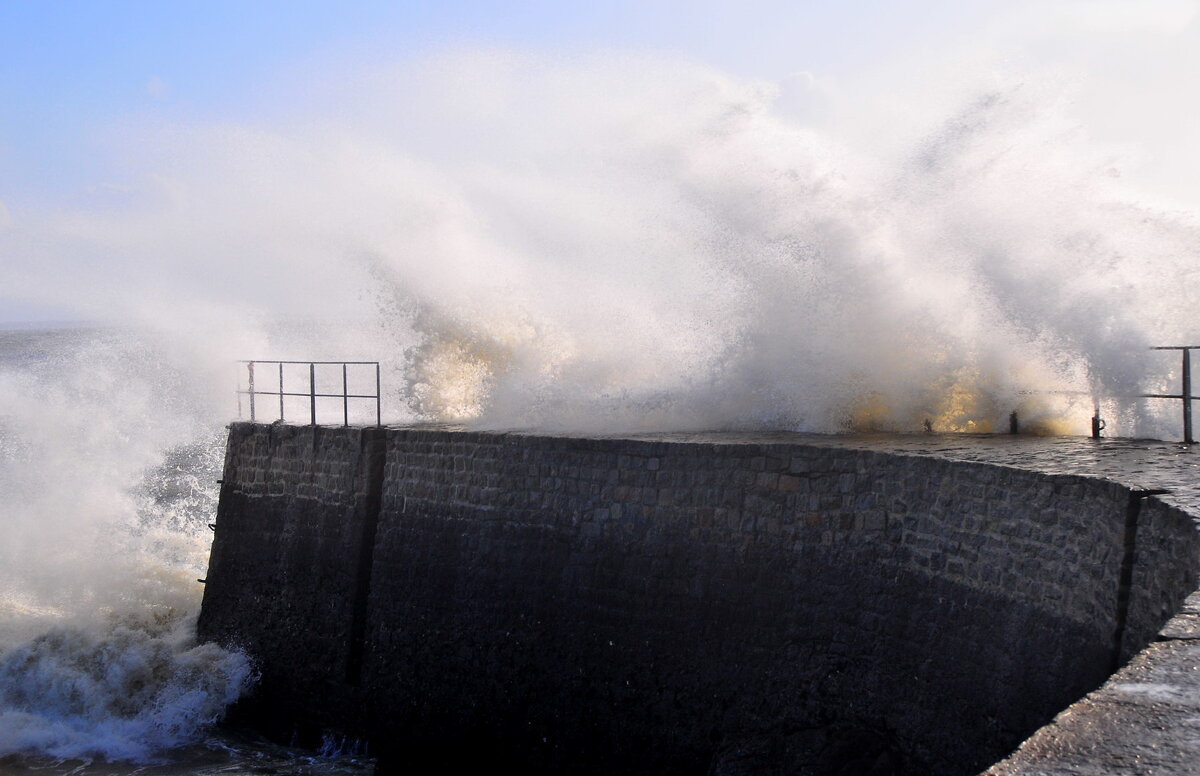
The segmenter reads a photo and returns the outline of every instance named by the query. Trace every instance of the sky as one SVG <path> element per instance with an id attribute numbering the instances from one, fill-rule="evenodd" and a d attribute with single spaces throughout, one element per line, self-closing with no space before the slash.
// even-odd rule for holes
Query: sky
<path id="1" fill-rule="evenodd" d="M 139 197 L 146 180 L 165 180 L 187 150 L 177 139 L 198 128 L 222 127 L 285 132 L 287 127 L 357 121 L 369 109 L 372 84 L 399 78 L 452 52 L 502 52 L 556 62 L 642 56 L 689 63 L 774 89 L 779 112 L 849 142 L 883 147 L 973 83 L 1007 78 L 1062 90 L 1066 113 L 1093 142 L 1115 149 L 1128 184 L 1167 209 L 1200 210 L 1200 88 L 1200 0 L 905 0 L 844 2 L 695 0 L 592 3 L 517 2 L 163 2 L 8 0 L 0 5 L 0 322 L 14 323 L 97 317 L 81 288 L 98 264 L 124 272 L 121 241 L 61 239 L 63 220 L 94 219 Z M 417 90 L 408 108 L 422 110 Z"/>

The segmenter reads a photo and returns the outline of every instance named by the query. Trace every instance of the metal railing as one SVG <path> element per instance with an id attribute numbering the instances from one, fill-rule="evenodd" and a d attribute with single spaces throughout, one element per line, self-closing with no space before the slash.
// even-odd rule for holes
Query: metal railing
<path id="1" fill-rule="evenodd" d="M 329 361 L 299 361 L 249 360 L 237 362 L 246 367 L 247 387 L 243 390 L 240 376 L 237 389 L 238 403 L 238 417 L 242 417 L 242 396 L 248 396 L 250 422 L 257 422 L 256 397 L 269 396 L 278 397 L 278 420 L 285 420 L 285 397 L 305 397 L 309 399 L 309 423 L 317 425 L 317 398 L 342 398 L 342 423 L 348 427 L 350 415 L 349 406 L 351 399 L 375 399 L 375 425 L 381 425 L 380 362 L 354 361 L 345 362 Z M 349 367 L 374 367 L 375 393 L 349 393 Z M 317 391 L 317 367 L 341 367 L 341 393 L 322 393 Z M 285 365 L 304 365 L 308 367 L 307 391 L 285 391 Z M 258 370 L 259 383 L 256 387 L 256 366 L 276 367 L 271 371 L 277 374 L 277 390 L 261 390 L 262 368 Z"/>
<path id="2" fill-rule="evenodd" d="M 1183 416 L 1184 442 L 1189 445 L 1194 443 L 1192 424 L 1192 412 L 1191 401 L 1200 398 L 1192 395 L 1190 351 L 1200 349 L 1200 345 L 1195 346 L 1161 346 L 1153 347 L 1152 350 L 1178 350 L 1182 352 L 1181 376 L 1182 384 L 1180 394 L 1141 394 L 1141 398 L 1154 398 L 1177 399 L 1182 400 Z"/>
<path id="3" fill-rule="evenodd" d="M 1182 406 L 1184 444 L 1194 444 L 1191 402 L 1200 398 L 1192 395 L 1191 366 L 1190 351 L 1200 349 L 1200 345 L 1194 346 L 1154 346 L 1149 350 L 1162 351 L 1178 350 L 1182 352 L 1181 373 L 1181 391 L 1177 394 L 1150 393 L 1106 396 L 1101 397 L 1087 391 L 1021 391 L 1022 394 L 1047 394 L 1077 396 L 1092 396 L 1094 411 L 1091 420 L 1091 436 L 1098 439 L 1107 425 L 1101 415 L 1101 398 L 1116 399 L 1145 398 L 1170 399 L 1181 400 Z M 1013 411 L 1010 416 L 1010 432 L 1014 434 L 1020 432 L 1017 412 Z"/>

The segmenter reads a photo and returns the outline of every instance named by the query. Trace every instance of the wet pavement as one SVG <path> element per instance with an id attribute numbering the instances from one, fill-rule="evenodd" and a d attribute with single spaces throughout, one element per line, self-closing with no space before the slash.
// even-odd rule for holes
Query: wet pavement
<path id="1" fill-rule="evenodd" d="M 910 455 L 932 456 L 950 460 L 986 463 L 1054 474 L 1071 474 L 1108 479 L 1135 489 L 1168 491 L 1161 499 L 1200 515 L 1200 446 L 1167 441 L 1059 436 L 941 433 L 907 435 L 871 434 L 828 435 L 782 432 L 702 432 L 617 435 L 611 437 L 667 441 L 734 444 L 797 443 Z"/>

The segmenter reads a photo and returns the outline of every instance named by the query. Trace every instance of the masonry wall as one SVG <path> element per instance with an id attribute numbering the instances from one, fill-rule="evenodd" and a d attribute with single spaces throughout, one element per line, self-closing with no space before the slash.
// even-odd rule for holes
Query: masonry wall
<path id="1" fill-rule="evenodd" d="M 1153 497 L 1141 497 L 1134 491 L 1131 508 L 1136 510 L 1129 593 L 1128 622 L 1122 645 L 1121 662 L 1128 660 L 1154 638 L 1164 623 L 1178 611 L 1182 602 L 1181 592 L 1195 587 L 1197 572 L 1196 518 L 1184 510 Z"/>
<path id="2" fill-rule="evenodd" d="M 1067 704 L 1101 682 L 1119 660 L 1145 643 L 1195 584 L 1197 545 L 1187 514 L 1104 481 L 911 456 L 783 443 L 705 444 L 394 429 L 368 430 L 233 425 L 200 630 L 202 637 L 241 643 L 262 662 L 263 683 L 246 716 L 299 729 L 335 729 L 368 738 L 383 757 L 398 764 L 442 762 L 463 751 L 539 771 L 682 773 L 975 773 L 998 759 Z"/>
<path id="3" fill-rule="evenodd" d="M 378 480 L 383 460 L 383 430 L 305 426 L 233 424 L 230 431 L 216 527 L 198 630 L 208 638 L 239 646 L 255 657 L 261 673 L 256 699 L 261 708 L 254 721 L 271 732 L 286 735 L 299 723 L 347 718 L 354 725 L 361 707 L 354 683 L 349 681 L 357 599 L 361 597 L 364 536 L 372 479 Z"/>

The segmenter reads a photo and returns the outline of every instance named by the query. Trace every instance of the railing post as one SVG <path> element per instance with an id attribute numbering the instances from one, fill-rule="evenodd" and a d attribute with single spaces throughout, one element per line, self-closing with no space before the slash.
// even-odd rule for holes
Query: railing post
<path id="1" fill-rule="evenodd" d="M 279 407 L 280 421 L 284 421 L 284 366 L 281 361 L 278 365 L 279 391 Z"/>
<path id="2" fill-rule="evenodd" d="M 248 383 L 249 403 L 250 421 L 255 423 L 255 395 L 254 372 L 254 361 L 247 362 L 248 374 Z"/>
<path id="3" fill-rule="evenodd" d="M 343 391 L 344 426 L 348 426 L 348 390 L 347 365 L 344 361 L 342 364 Z"/>
<path id="4" fill-rule="evenodd" d="M 1190 367 L 1190 349 L 1186 347 L 1182 349 L 1182 389 L 1184 436 L 1184 443 L 1193 445 L 1191 402 L 1192 393 Z"/>
<path id="5" fill-rule="evenodd" d="M 377 413 L 377 426 L 381 426 L 381 395 L 380 366 L 379 362 L 375 362 L 376 380 L 376 391 Z"/>
<path id="6" fill-rule="evenodd" d="M 1100 415 L 1100 405 L 1098 400 L 1096 400 L 1094 406 L 1094 414 L 1091 420 L 1092 430 L 1091 438 L 1099 439 L 1101 435 L 1101 431 L 1105 428 L 1106 424 Z"/>
<path id="7" fill-rule="evenodd" d="M 316 404 L 315 381 L 315 362 L 309 362 L 310 372 L 310 410 L 311 424 L 316 426 Z"/>

